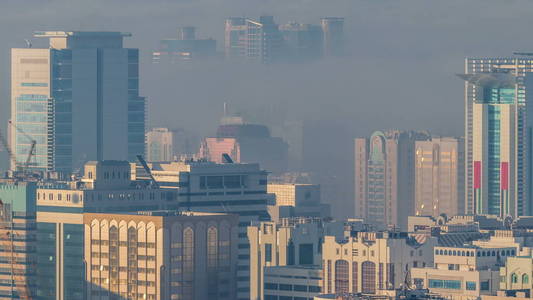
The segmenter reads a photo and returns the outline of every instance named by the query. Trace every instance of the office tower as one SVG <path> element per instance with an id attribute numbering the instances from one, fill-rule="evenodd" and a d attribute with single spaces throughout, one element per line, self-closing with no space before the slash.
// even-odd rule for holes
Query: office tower
<path id="1" fill-rule="evenodd" d="M 319 219 L 309 218 L 293 218 L 289 219 L 282 219 L 280 223 L 272 222 L 263 222 L 255 223 L 248 227 L 248 238 L 250 242 L 250 300 L 265 300 L 262 294 L 265 294 L 264 267 L 281 266 L 312 266 L 321 265 L 320 257 L 322 250 L 322 245 L 323 237 L 327 234 L 333 234 L 342 235 L 343 226 L 337 226 L 337 231 L 332 229 L 330 233 L 326 227 L 328 225 L 324 223 Z"/>
<path id="2" fill-rule="evenodd" d="M 465 74 L 470 76 L 481 73 L 506 72 L 516 77 L 517 96 L 518 113 L 521 130 L 526 130 L 525 127 L 525 105 L 527 101 L 527 94 L 528 84 L 525 76 L 533 71 L 533 59 L 520 57 L 514 58 L 469 58 L 465 60 Z M 474 162 L 473 155 L 475 146 L 473 142 L 474 137 L 473 132 L 475 123 L 473 110 L 475 99 L 482 99 L 479 93 L 481 91 L 474 82 L 466 80 L 465 83 L 465 199 L 466 197 L 465 209 L 467 214 L 479 213 L 474 204 Z M 528 142 L 524 140 L 525 131 L 523 131 L 514 138 L 520 138 L 521 142 L 516 145 L 523 148 Z M 517 195 L 519 199 L 531 198 L 530 195 L 525 195 L 523 190 L 521 195 Z M 529 188 L 530 183 L 521 182 L 523 188 Z M 516 158 L 524 163 L 530 164 L 522 158 Z M 531 212 L 522 211 L 518 214 L 530 214 Z M 520 151 L 528 150 L 524 148 Z M 526 151 L 522 153 L 526 156 Z"/>
<path id="3" fill-rule="evenodd" d="M 37 32 L 33 36 L 40 38 L 49 38 L 50 44 L 49 48 L 37 49 L 38 48 L 12 49 L 11 58 L 11 144 L 19 162 L 23 162 L 30 151 L 32 142 L 36 141 L 35 156 L 29 167 L 35 170 L 48 170 L 68 172 L 80 169 L 87 160 L 134 160 L 136 154 L 144 154 L 145 110 L 145 99 L 139 96 L 139 50 L 123 48 L 123 39 L 131 34 L 116 32 L 85 32 L 47 31 Z"/>
<path id="4" fill-rule="evenodd" d="M 166 161 L 170 161 L 174 160 L 173 140 L 174 140 L 173 132 L 166 128 L 154 128 L 146 133 L 146 160 L 151 162 Z"/>
<path id="5" fill-rule="evenodd" d="M 485 248 L 469 245 L 454 247 L 434 247 L 434 258 L 435 266 L 424 268 L 420 266 L 411 269 L 411 277 L 415 285 L 419 288 L 429 289 L 430 292 L 437 293 L 448 299 L 479 299 L 481 295 L 494 295 L 499 288 L 500 282 L 500 268 L 509 257 L 515 255 L 515 250 L 510 247 L 504 247 Z"/>
<path id="6" fill-rule="evenodd" d="M 87 282 L 86 299 L 150 299 L 154 300 L 173 299 L 193 300 L 216 299 L 234 300 L 236 295 L 237 232 L 238 228 L 237 216 L 224 214 L 168 211 L 147 211 L 135 213 L 83 213 L 84 243 L 84 258 L 86 262 L 85 277 Z"/>
<path id="7" fill-rule="evenodd" d="M 430 238 L 421 244 L 408 237 L 407 233 L 391 232 L 384 232 L 358 232 L 339 240 L 332 236 L 326 236 L 322 247 L 323 285 L 323 292 L 329 294 L 333 293 L 337 294 L 352 293 L 375 294 L 380 290 L 392 290 L 404 285 L 406 278 L 406 273 L 413 267 L 433 266 L 433 249 L 436 244 L 436 239 Z"/>
<path id="8" fill-rule="evenodd" d="M 449 216 L 464 214 L 464 143 L 462 138 L 443 137 L 439 138 L 433 137 L 430 141 L 415 141 L 415 215 L 420 216 L 430 216 L 437 217 L 442 214 Z"/>
<path id="9" fill-rule="evenodd" d="M 164 39 L 160 41 L 159 49 L 153 52 L 153 63 L 173 63 L 181 61 L 200 60 L 214 57 L 216 54 L 216 40 L 211 38 L 207 39 L 198 39 L 196 36 L 196 31 L 195 27 L 182 27 L 178 29 L 177 38 L 172 38 Z"/>
<path id="10" fill-rule="evenodd" d="M 233 123 L 226 123 L 219 126 L 215 137 L 211 137 L 205 138 L 200 147 L 198 157 L 207 159 L 214 162 L 220 163 L 224 162 L 222 155 L 227 153 L 235 162 L 252 163 L 258 163 L 266 170 L 270 172 L 279 173 L 285 172 L 288 167 L 288 144 L 279 137 L 272 137 L 268 128 L 264 125 L 246 124 L 240 121 Z"/>
<path id="11" fill-rule="evenodd" d="M 398 131 L 394 130 L 385 132 L 377 131 L 372 134 L 370 138 L 355 138 L 355 203 L 356 209 L 355 214 L 363 218 L 369 223 L 379 227 L 396 226 L 406 229 L 408 216 L 414 215 L 415 181 L 415 141 L 427 140 L 431 137 L 426 132 L 406 131 Z"/>
<path id="12" fill-rule="evenodd" d="M 150 210 L 174 209 L 178 206 L 176 193 L 172 190 L 163 190 L 141 180 L 131 181 L 131 165 L 126 161 L 92 161 L 85 164 L 83 178 L 62 182 L 45 182 L 40 184 L 36 192 L 37 218 L 37 247 L 36 251 L 37 259 L 37 291 L 39 299 L 83 299 L 85 283 L 84 247 L 84 237 L 83 214 L 87 212 L 132 212 Z"/>
<path id="13" fill-rule="evenodd" d="M 226 20 L 225 25 L 225 54 L 228 59 L 233 59 L 238 58 L 267 64 L 279 62 L 284 58 L 283 38 L 279 30 L 278 25 L 274 23 L 274 18 L 271 16 L 261 16 L 258 21 L 241 17 L 233 17 Z"/>
<path id="14" fill-rule="evenodd" d="M 35 277 L 37 257 L 35 255 L 36 244 L 35 239 L 36 234 L 35 230 L 36 212 L 35 199 L 37 182 L 6 178 L 0 180 L 0 267 L 2 271 L 0 274 L 0 299 L 26 299 L 30 298 L 35 299 L 36 295 L 36 282 Z"/>
<path id="15" fill-rule="evenodd" d="M 321 24 L 323 35 L 323 52 L 325 56 L 339 56 L 343 54 L 344 40 L 344 35 L 343 31 L 344 23 L 344 18 L 336 17 L 326 17 L 321 19 Z"/>
<path id="16" fill-rule="evenodd" d="M 276 199 L 276 204 L 272 206 L 269 206 L 269 213 L 273 221 L 279 221 L 280 218 L 297 217 L 314 217 L 325 218 L 330 217 L 330 208 L 328 204 L 321 204 L 321 198 L 320 185 L 310 184 L 278 183 L 274 184 L 268 184 L 267 191 L 270 194 L 274 194 Z"/>
<path id="17" fill-rule="evenodd" d="M 267 193 L 267 172 L 261 169 L 258 164 L 229 163 L 221 164 L 203 161 L 190 161 L 163 163 L 148 163 L 152 174 L 160 186 L 168 190 L 174 190 L 178 196 L 179 209 L 203 212 L 226 213 L 239 215 L 239 239 L 237 277 L 237 299 L 250 299 L 250 250 L 247 235 L 247 228 L 253 221 L 269 221 L 267 206 L 275 204 L 273 195 Z M 142 170 L 137 170 L 136 178 L 146 178 L 146 174 L 142 174 Z"/>
<path id="18" fill-rule="evenodd" d="M 323 54 L 323 34 L 321 25 L 302 24 L 293 22 L 285 25 L 280 25 L 279 29 L 283 36 L 285 45 L 287 48 L 287 59 L 291 62 L 306 62 L 316 60 L 322 58 Z"/>
<path id="19" fill-rule="evenodd" d="M 531 214 L 530 194 L 532 161 L 530 158 L 532 149 L 531 144 L 532 138 L 530 134 L 533 122 L 528 116 L 530 110 L 527 104 L 529 88 L 533 88 L 531 70 L 524 67 L 532 67 L 533 60 L 515 60 L 516 64 L 522 64 L 520 70 L 514 65 L 490 65 L 490 69 L 474 70 L 462 76 L 466 81 L 467 97 L 467 141 L 466 152 L 468 161 L 466 169 L 467 177 L 466 182 L 468 190 L 467 197 L 467 212 L 472 212 L 478 214 L 494 214 L 500 216 L 522 216 Z M 467 59 L 467 67 L 473 68 L 469 63 Z"/>

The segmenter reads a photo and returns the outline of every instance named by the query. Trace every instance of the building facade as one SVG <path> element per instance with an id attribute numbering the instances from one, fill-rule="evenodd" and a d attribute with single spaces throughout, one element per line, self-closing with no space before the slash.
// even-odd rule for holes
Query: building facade
<path id="1" fill-rule="evenodd" d="M 216 54 L 216 40 L 211 38 L 207 39 L 198 39 L 196 36 L 196 28 L 188 26 L 179 28 L 177 34 L 177 38 L 168 38 L 160 41 L 159 49 L 154 52 L 152 58 L 154 63 L 176 63 L 182 61 L 200 60 L 204 59 L 213 58 Z"/>
<path id="2" fill-rule="evenodd" d="M 368 223 L 385 228 L 389 226 L 398 226 L 406 230 L 408 216 L 414 215 L 415 209 L 415 141 L 429 140 L 429 136 L 426 132 L 402 131 L 390 131 L 386 132 L 376 131 L 368 138 L 355 138 L 355 215 L 364 218 Z"/>
<path id="3" fill-rule="evenodd" d="M 266 267 L 264 270 L 264 294 L 262 299 L 267 300 L 278 300 L 282 299 L 293 300 L 313 299 L 313 297 L 319 295 L 321 291 L 322 277 L 322 268 L 319 266 L 278 266 L 274 267 Z"/>
<path id="4" fill-rule="evenodd" d="M 46 49 L 30 48 L 11 50 L 11 117 L 12 125 L 10 130 L 11 144 L 21 164 L 30 152 L 31 146 L 35 140 L 34 156 L 29 167 L 38 170 L 49 170 L 67 172 L 80 169 L 87 160 L 134 160 L 136 154 L 144 154 L 145 112 L 145 99 L 139 96 L 139 50 L 123 48 L 123 39 L 131 34 L 116 32 L 77 32 L 52 31 L 48 32 L 35 32 L 34 37 L 50 39 L 50 47 Z"/>
<path id="5" fill-rule="evenodd" d="M 344 40 L 344 18 L 338 17 L 326 17 L 321 19 L 321 24 L 323 35 L 323 52 L 325 56 L 339 56 L 343 54 Z"/>
<path id="6" fill-rule="evenodd" d="M 464 145 L 461 138 L 433 138 L 427 141 L 415 141 L 415 215 L 420 216 L 430 216 L 437 217 L 442 214 L 453 216 L 464 213 Z"/>
<path id="7" fill-rule="evenodd" d="M 146 160 L 152 162 L 161 162 L 170 161 L 174 160 L 173 138 L 173 132 L 166 128 L 154 128 L 146 133 Z"/>
<path id="8" fill-rule="evenodd" d="M 201 300 L 206 299 L 235 299 L 236 295 L 237 230 L 238 226 L 237 216 L 224 214 L 166 211 L 155 211 L 126 214 L 88 213 L 83 214 L 84 240 L 84 257 L 86 262 L 85 277 L 87 282 L 86 299 L 146 299 L 158 300 L 163 299 Z"/>
<path id="9" fill-rule="evenodd" d="M 494 202 L 499 190 L 494 183 L 490 183 L 493 188 L 489 201 L 488 191 L 481 195 L 484 199 L 485 205 L 481 207 L 476 205 L 475 197 L 478 192 L 488 187 L 489 182 L 475 181 L 475 168 L 480 174 L 488 168 L 488 153 L 485 153 L 484 168 L 482 168 L 479 151 L 488 147 L 487 142 L 496 140 L 498 136 L 504 137 L 504 132 L 512 141 L 504 141 L 504 145 L 513 145 L 515 149 L 497 147 L 491 150 L 491 156 L 498 159 L 492 159 L 491 168 L 493 173 L 491 177 L 493 182 L 499 181 L 501 171 L 507 169 L 508 184 L 504 194 L 508 194 L 507 198 L 517 197 L 513 200 L 516 204 L 515 212 L 519 215 L 526 215 L 531 214 L 529 207 L 525 207 L 520 203 L 531 197 L 528 190 L 532 179 L 525 175 L 530 167 L 531 161 L 526 158 L 530 156 L 527 145 L 531 144 L 530 138 L 526 133 L 529 127 L 530 118 L 526 118 L 528 97 L 527 92 L 531 87 L 530 74 L 533 70 L 533 59 L 520 57 L 514 58 L 468 58 L 465 62 L 465 106 L 465 194 L 466 200 L 465 207 L 467 215 L 490 210 L 487 201 L 491 203 L 490 211 L 497 211 L 496 215 L 500 213 L 499 206 Z M 515 118 L 515 126 L 499 124 L 498 130 L 490 130 L 490 134 L 485 137 L 485 148 L 479 141 L 483 127 L 475 127 L 480 118 L 491 116 L 491 119 L 484 119 L 485 128 L 490 124 L 498 124 L 495 117 L 503 113 L 504 119 Z M 492 80 L 478 80 L 483 73 L 491 78 L 491 73 L 501 73 L 497 77 L 508 82 L 508 80 L 500 77 L 502 72 L 515 77 L 513 84 L 501 86 Z M 513 191 L 515 180 L 524 189 Z M 474 142 L 476 131 L 478 136 L 478 143 Z M 502 158 L 499 167 L 496 161 Z M 501 162 L 508 162 L 507 166 L 503 166 Z M 477 158 L 473 159 L 477 148 Z M 487 181 L 488 174 L 484 173 Z M 495 142 L 489 143 L 496 146 Z"/>
<path id="10" fill-rule="evenodd" d="M 229 213 L 239 215 L 239 241 L 237 274 L 238 278 L 237 287 L 237 299 L 250 299 L 250 245 L 247 235 L 247 227 L 253 222 L 270 220 L 267 207 L 275 203 L 273 195 L 267 193 L 267 172 L 261 169 L 258 164 L 229 163 L 221 164 L 203 161 L 185 161 L 187 162 L 153 163 L 149 164 L 153 175 L 161 187 L 167 190 L 175 190 L 178 196 L 177 204 L 180 210 L 190 210 L 202 212 Z M 145 176 L 137 172 L 137 178 Z"/>
<path id="11" fill-rule="evenodd" d="M 358 232 L 339 240 L 333 236 L 326 236 L 322 245 L 323 293 L 332 294 L 346 294 L 351 293 L 376 294 L 380 290 L 393 290 L 399 288 L 405 281 L 406 275 L 411 268 L 433 266 L 433 249 L 436 244 L 436 240 L 432 238 L 427 239 L 423 245 L 408 237 L 406 233 L 392 232 Z"/>
<path id="12" fill-rule="evenodd" d="M 461 300 L 479 299 L 480 295 L 491 295 L 495 294 L 499 287 L 500 276 L 499 275 L 499 269 L 505 262 L 508 257 L 516 255 L 516 251 L 513 247 L 501 248 L 483 248 L 475 246 L 463 246 L 459 247 L 435 247 L 434 252 L 435 267 L 413 268 L 411 271 L 411 277 L 414 285 L 418 288 L 427 288 L 432 292 L 437 293 L 450 299 Z"/>
<path id="13" fill-rule="evenodd" d="M 99 162 L 93 161 L 85 164 L 83 178 L 70 181 L 59 181 L 45 182 L 39 185 L 36 192 L 36 242 L 38 246 L 36 250 L 37 262 L 36 268 L 37 288 L 37 299 L 82 299 L 85 287 L 84 233 L 83 214 L 87 212 L 131 212 L 152 210 L 175 209 L 178 205 L 175 191 L 155 188 L 146 182 L 131 180 L 131 165 L 126 161 L 107 161 Z"/>
<path id="14" fill-rule="evenodd" d="M 325 218 L 330 217 L 330 205 L 321 203 L 321 196 L 320 185 L 310 184 L 282 183 L 277 183 L 273 184 L 268 184 L 267 189 L 268 193 L 276 195 L 276 204 L 272 206 L 269 206 L 269 213 L 272 219 L 277 221 L 281 218 L 294 217 L 312 217 Z"/>
<path id="15" fill-rule="evenodd" d="M 530 73 L 523 76 L 516 76 L 507 70 L 503 72 L 469 74 L 463 76 L 472 87 L 474 94 L 472 98 L 471 110 L 473 121 L 471 133 L 472 150 L 471 148 L 472 180 L 471 190 L 474 212 L 478 214 L 493 214 L 501 217 L 530 215 L 531 206 L 528 201 L 529 195 L 531 160 L 528 156 L 532 148 L 528 146 L 531 139 L 527 132 L 531 129 L 533 122 L 527 118 L 528 111 L 526 90 L 530 83 L 532 78 Z"/>

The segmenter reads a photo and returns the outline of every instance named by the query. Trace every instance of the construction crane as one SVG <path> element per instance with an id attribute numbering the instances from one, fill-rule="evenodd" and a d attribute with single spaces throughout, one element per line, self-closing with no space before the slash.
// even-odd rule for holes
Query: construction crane
<path id="1" fill-rule="evenodd" d="M 26 171 L 30 165 L 30 163 L 33 156 L 34 158 L 36 145 L 36 140 L 26 133 L 20 128 L 10 121 L 9 120 L 9 124 L 14 127 L 17 131 L 23 135 L 29 140 L 31 144 L 29 152 L 25 162 L 23 166 L 22 171 Z"/>
<path id="2" fill-rule="evenodd" d="M 18 163 L 15 156 L 10 147 L 7 141 L 2 134 L 0 130 L 0 142 L 8 154 L 9 158 L 12 163 L 13 166 L 17 168 L 18 168 Z"/>
<path id="3" fill-rule="evenodd" d="M 155 179 L 147 163 L 143 157 L 142 155 L 136 155 L 137 159 L 138 159 L 142 166 L 149 176 L 151 178 L 152 184 L 155 188 L 159 188 L 159 185 Z"/>
<path id="4" fill-rule="evenodd" d="M 12 206 L 6 207 L 0 198 L 0 209 L 1 213 L 0 218 L 0 245 L 7 261 L 10 266 L 11 274 L 11 287 L 15 286 L 20 299 L 31 300 L 33 298 L 30 292 L 28 279 L 26 276 L 26 271 L 32 269 L 31 265 L 21 264 L 23 268 L 16 267 L 17 263 L 17 259 L 25 259 L 15 250 L 14 243 L 15 238 L 17 235 L 14 230 L 12 215 Z M 13 298 L 13 290 L 11 290 L 11 295 Z"/>

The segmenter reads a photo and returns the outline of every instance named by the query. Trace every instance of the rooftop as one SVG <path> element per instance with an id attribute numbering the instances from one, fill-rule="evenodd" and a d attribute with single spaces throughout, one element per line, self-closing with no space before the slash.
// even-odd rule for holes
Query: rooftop
<path id="1" fill-rule="evenodd" d="M 125 32 L 98 31 L 34 31 L 34 37 L 40 38 L 41 37 L 47 38 L 68 37 L 73 37 L 71 36 L 80 37 L 131 37 L 132 35 L 131 33 Z"/>

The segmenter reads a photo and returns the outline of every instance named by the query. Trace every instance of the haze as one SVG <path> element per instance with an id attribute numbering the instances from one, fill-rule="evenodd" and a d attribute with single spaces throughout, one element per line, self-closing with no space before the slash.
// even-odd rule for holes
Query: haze
<path id="1" fill-rule="evenodd" d="M 533 2 L 526 0 L 447 0 L 443 1 L 417 0 L 288 0 L 284 1 L 256 0 L 135 1 L 3 0 L 0 15 L 0 97 L 0 127 L 4 133 L 9 113 L 9 48 L 25 47 L 24 39 L 31 38 L 33 30 L 98 30 L 131 32 L 134 36 L 126 40 L 126 46 L 141 48 L 141 94 L 149 99 L 148 126 L 182 127 L 193 131 L 199 136 L 212 135 L 222 114 L 222 102 L 229 102 L 231 112 L 243 114 L 250 122 L 260 122 L 270 125 L 283 120 L 311 121 L 331 125 L 332 130 L 317 131 L 315 139 L 321 139 L 323 134 L 329 135 L 326 143 L 316 143 L 317 154 L 312 158 L 326 160 L 339 168 L 338 176 L 347 176 L 347 183 L 351 182 L 352 138 L 385 128 L 420 129 L 443 135 L 463 135 L 463 82 L 454 75 L 463 71 L 464 58 L 470 56 L 510 56 L 514 50 L 532 50 L 531 34 Z M 214 37 L 221 52 L 223 44 L 223 21 L 230 16 L 257 17 L 262 14 L 273 15 L 279 24 L 290 22 L 318 23 L 320 16 L 344 16 L 348 56 L 341 59 L 330 59 L 311 64 L 276 65 L 234 64 L 223 62 L 197 62 L 189 64 L 159 65 L 151 64 L 151 54 L 161 38 L 174 37 L 178 26 L 196 26 L 199 37 Z M 39 47 L 44 41 L 33 40 Z"/>

